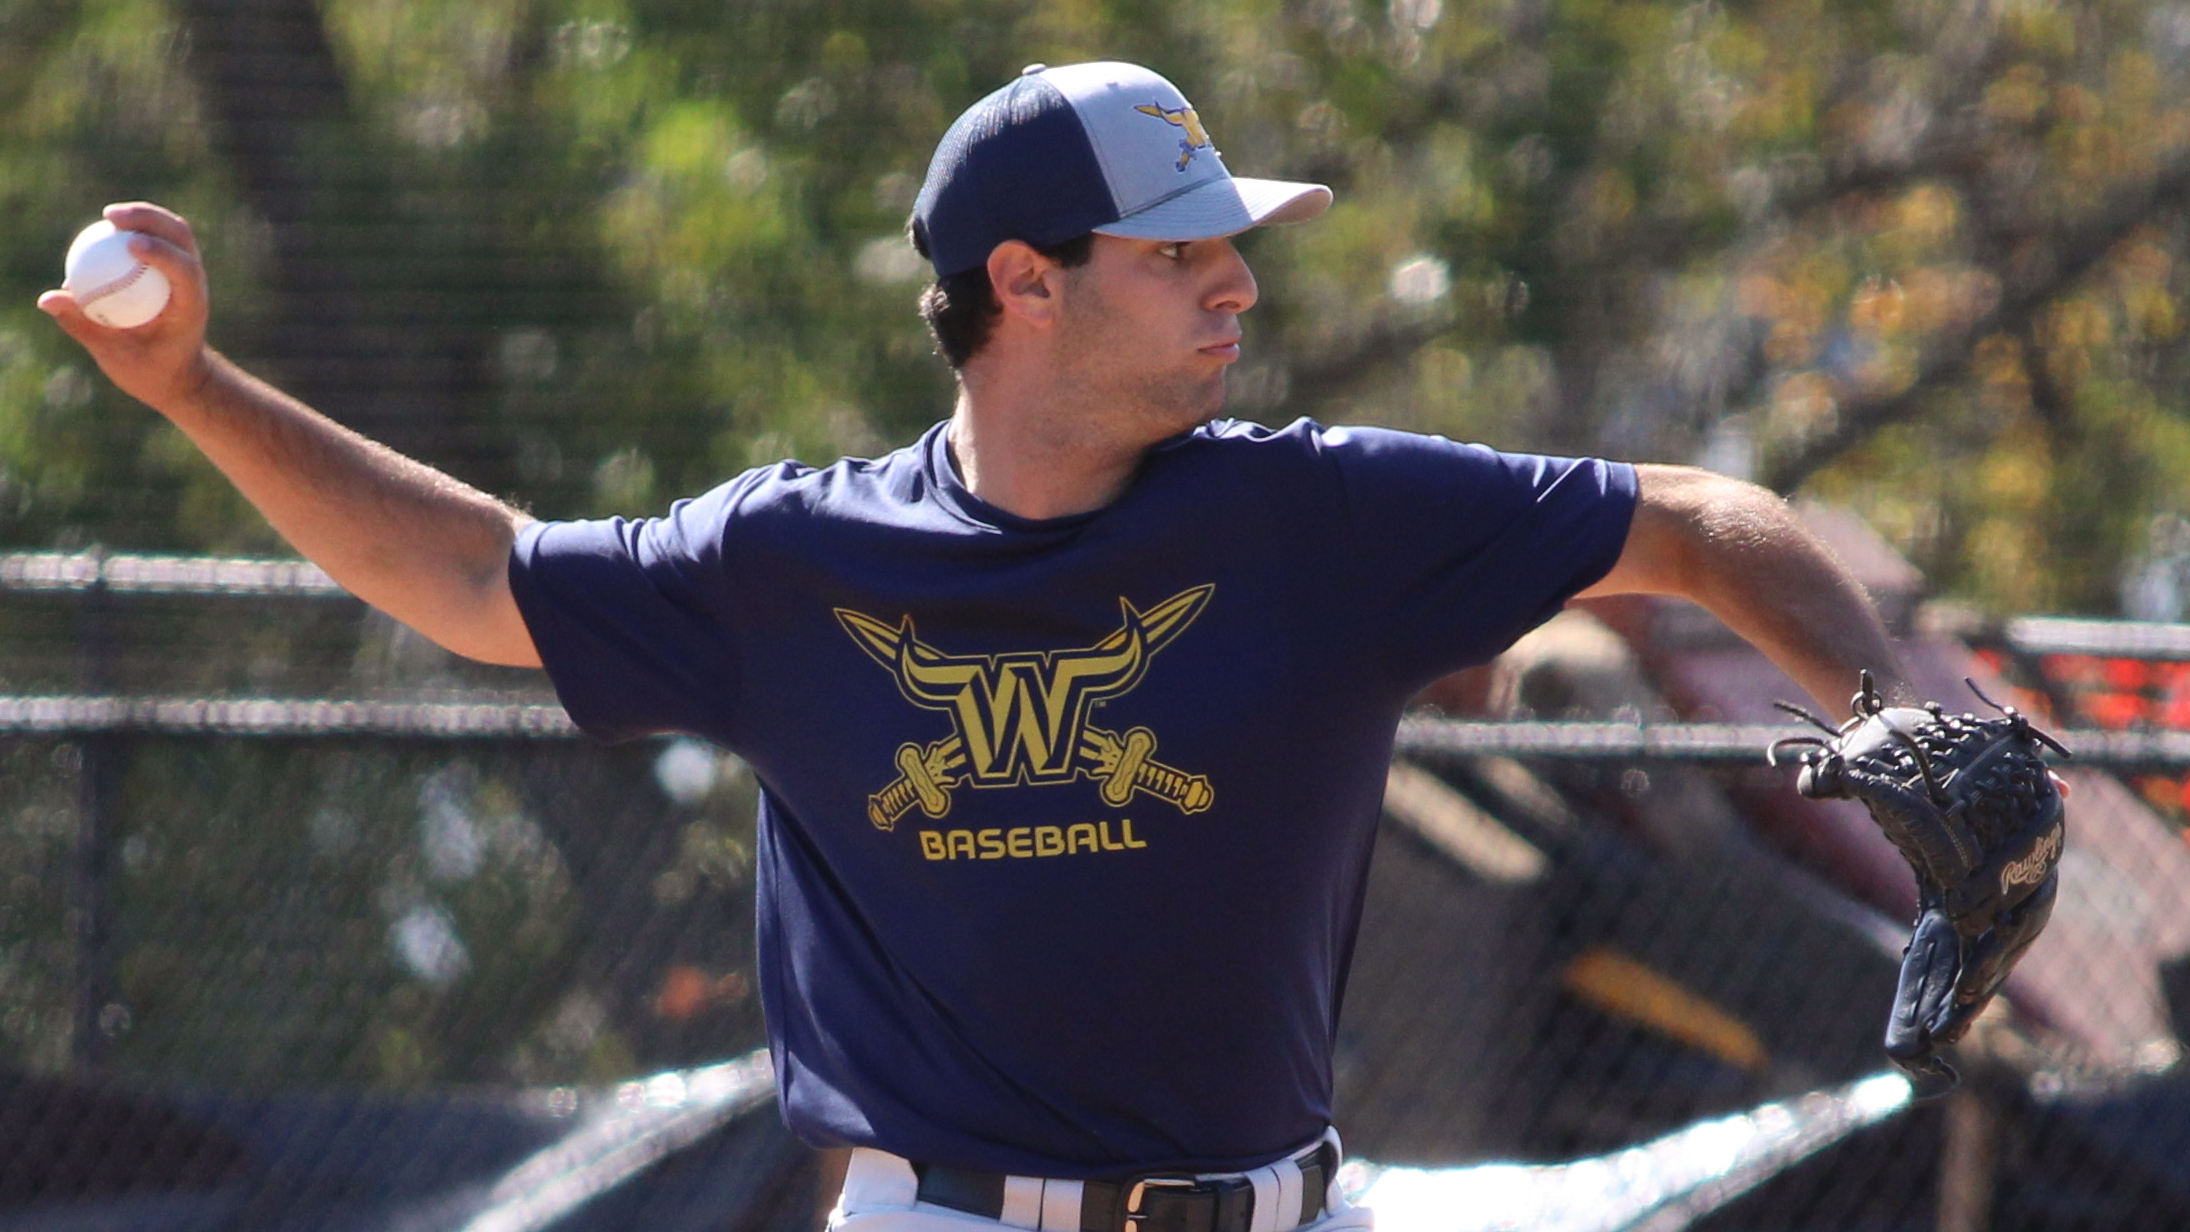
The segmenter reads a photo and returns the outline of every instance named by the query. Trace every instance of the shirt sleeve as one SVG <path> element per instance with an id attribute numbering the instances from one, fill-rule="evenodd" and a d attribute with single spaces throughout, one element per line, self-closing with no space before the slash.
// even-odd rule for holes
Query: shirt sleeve
<path id="1" fill-rule="evenodd" d="M 559 698 L 577 725 L 590 735 L 612 742 L 665 732 L 686 732 L 728 744 L 739 691 L 733 587 L 725 560 L 728 519 L 751 487 L 749 475 L 700 497 L 679 502 L 660 518 L 533 523 L 520 532 L 511 560 L 511 589 Z"/>
<path id="2" fill-rule="evenodd" d="M 1555 613 L 1570 597 L 1608 574 L 1623 550 L 1638 493 L 1634 467 L 1614 461 L 1505 453 L 1440 437 L 1371 428 L 1334 428 L 1321 431 L 1318 447 L 1339 478 L 1351 571 L 1390 668 L 1403 682 L 1422 683 L 1453 670 L 1487 661 Z"/>

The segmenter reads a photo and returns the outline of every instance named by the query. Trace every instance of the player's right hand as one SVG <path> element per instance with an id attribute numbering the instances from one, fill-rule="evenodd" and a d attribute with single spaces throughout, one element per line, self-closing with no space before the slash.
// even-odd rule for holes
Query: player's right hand
<path id="1" fill-rule="evenodd" d="M 102 215 L 118 229 L 143 233 L 132 241 L 131 252 L 166 276 L 171 288 L 169 303 L 155 320 L 133 329 L 111 329 L 86 317 L 68 290 L 56 289 L 41 294 L 37 306 L 55 319 L 66 333 L 83 345 L 104 373 L 121 389 L 158 410 L 176 405 L 203 387 L 212 361 L 205 347 L 208 298 L 206 277 L 191 227 L 180 215 L 150 202 L 108 204 Z"/>

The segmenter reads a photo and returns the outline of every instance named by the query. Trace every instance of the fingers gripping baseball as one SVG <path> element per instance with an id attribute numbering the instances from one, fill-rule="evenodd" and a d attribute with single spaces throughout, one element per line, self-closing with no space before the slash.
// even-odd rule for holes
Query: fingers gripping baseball
<path id="1" fill-rule="evenodd" d="M 181 216 L 148 202 L 106 206 L 103 217 L 120 231 L 135 233 L 129 241 L 129 253 L 165 277 L 170 287 L 169 301 L 154 319 L 133 328 L 111 328 L 91 318 L 69 289 L 49 290 L 40 297 L 37 304 L 80 344 L 114 383 L 129 394 L 158 408 L 186 395 L 202 379 L 208 302 L 206 279 L 191 226 Z"/>

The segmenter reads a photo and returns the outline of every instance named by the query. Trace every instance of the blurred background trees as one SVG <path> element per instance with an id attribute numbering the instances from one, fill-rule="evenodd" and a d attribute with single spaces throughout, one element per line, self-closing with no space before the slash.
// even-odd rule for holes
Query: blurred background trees
<path id="1" fill-rule="evenodd" d="M 756 462 L 886 449 L 948 410 L 949 385 L 909 308 L 923 273 L 899 234 L 929 150 L 952 114 L 1029 62 L 1116 56 L 1155 64 L 1195 98 L 1234 169 L 1330 181 L 1340 203 L 1324 223 L 1249 240 L 1265 292 L 1236 387 L 1242 415 L 1392 423 L 1529 448 L 1696 461 L 1857 506 L 1953 593 L 1992 608 L 2180 615 L 2190 448 L 2179 408 L 2190 7 L 2156 0 L 1761 0 L 1737 4 L 1583 0 L 834 1 L 742 0 L 0 0 L 0 382 L 0 542 L 272 550 L 268 536 L 177 439 L 109 392 L 30 306 L 70 236 L 107 199 L 154 196 L 197 220 L 217 282 L 216 342 L 346 421 L 552 515 L 648 511 Z"/>

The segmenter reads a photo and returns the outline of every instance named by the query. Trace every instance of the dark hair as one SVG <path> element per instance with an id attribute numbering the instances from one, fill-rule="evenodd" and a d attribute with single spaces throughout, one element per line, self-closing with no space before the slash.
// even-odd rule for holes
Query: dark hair
<path id="1" fill-rule="evenodd" d="M 937 351 L 954 370 L 962 369 L 987 341 L 992 323 L 1002 310 L 984 265 L 937 279 L 922 292 L 917 306 L 936 343 Z M 1036 251 L 1066 268 L 1082 267 L 1092 256 L 1095 235 L 1091 232 L 1050 245 L 1034 245 Z M 913 245 L 924 259 L 930 254 L 918 227 L 911 228 Z"/>

